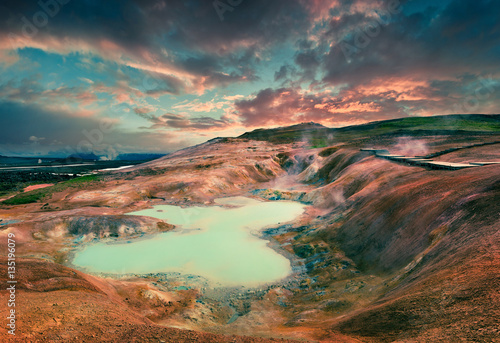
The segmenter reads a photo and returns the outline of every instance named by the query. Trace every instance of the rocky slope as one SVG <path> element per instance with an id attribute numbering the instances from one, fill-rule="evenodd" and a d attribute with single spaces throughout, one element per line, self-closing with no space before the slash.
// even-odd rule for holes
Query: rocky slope
<path id="1" fill-rule="evenodd" d="M 99 341 L 103 341 L 250 342 L 265 341 L 257 338 L 213 336 L 223 334 L 274 337 L 326 342 L 457 341 L 491 342 L 498 338 L 500 261 L 499 236 L 500 164 L 453 171 L 431 170 L 378 158 L 359 148 L 371 147 L 407 155 L 425 155 L 468 144 L 500 141 L 499 116 L 459 116 L 436 120 L 442 123 L 430 131 L 427 118 L 421 122 L 386 122 L 337 131 L 310 124 L 272 130 L 261 130 L 235 138 L 216 139 L 123 171 L 104 174 L 85 184 L 60 184 L 44 189 L 45 195 L 39 202 L 14 206 L 1 205 L 0 216 L 21 222 L 3 227 L 0 235 L 16 233 L 21 284 L 18 295 L 21 303 L 20 331 L 26 341 Z M 305 214 L 294 222 L 268 229 L 263 233 L 281 253 L 290 258 L 297 271 L 293 281 L 271 285 L 244 293 L 230 291 L 218 292 L 195 283 L 186 288 L 186 280 L 166 278 L 160 275 L 134 276 L 118 279 L 87 275 L 69 268 L 72 251 L 84 242 L 94 239 L 127 239 L 174 229 L 167 223 L 146 217 L 131 217 L 125 213 L 162 203 L 181 205 L 212 205 L 215 198 L 235 195 L 253 196 L 273 201 L 284 199 L 299 201 L 309 205 Z M 498 160 L 498 143 L 446 153 L 434 159 L 443 161 Z M 173 329 L 172 327 L 209 331 L 213 334 Z M 5 301 L 6 294 L 3 290 L 0 301 Z M 5 245 L 0 250 L 5 257 Z"/>

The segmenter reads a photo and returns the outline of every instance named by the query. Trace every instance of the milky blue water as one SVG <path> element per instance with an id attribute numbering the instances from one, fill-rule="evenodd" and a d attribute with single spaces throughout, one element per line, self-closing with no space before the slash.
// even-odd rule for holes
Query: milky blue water
<path id="1" fill-rule="evenodd" d="M 266 226 L 275 225 L 293 220 L 303 213 L 305 206 L 299 203 L 286 201 L 264 202 L 242 197 L 219 199 L 217 206 L 181 208 L 177 206 L 159 205 L 153 208 L 130 213 L 136 215 L 154 217 L 175 225 L 181 229 L 128 243 L 112 244 L 101 242 L 90 245 L 76 253 L 73 264 L 91 272 L 99 272 L 121 274 L 130 273 L 143 274 L 161 272 L 177 272 L 201 276 L 225 286 L 232 285 L 242 285 L 251 286 L 276 281 L 289 275 L 291 268 L 289 260 L 267 246 L 268 241 L 258 238 L 254 233 Z M 232 205 L 237 207 L 229 208 L 219 205 Z"/>

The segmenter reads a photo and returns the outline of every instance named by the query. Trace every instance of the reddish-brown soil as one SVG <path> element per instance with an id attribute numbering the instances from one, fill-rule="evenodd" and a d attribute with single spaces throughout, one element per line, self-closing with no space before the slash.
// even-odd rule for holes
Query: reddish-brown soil
<path id="1" fill-rule="evenodd" d="M 298 144 L 279 144 L 241 139 L 222 140 L 187 149 L 129 170 L 110 173 L 101 181 L 83 188 L 66 189 L 34 204 L 0 207 L 0 215 L 22 222 L 2 227 L 0 239 L 5 242 L 7 233 L 15 233 L 17 245 L 18 342 L 268 342 L 280 340 L 254 337 L 281 337 L 300 340 L 327 342 L 499 342 L 500 295 L 500 164 L 454 171 L 432 170 L 388 161 L 360 151 L 360 146 L 402 151 L 412 147 L 412 140 L 384 136 L 369 146 L 366 140 L 339 143 L 329 148 L 308 149 Z M 257 290 L 251 295 L 213 295 L 205 289 L 195 285 L 189 290 L 176 290 L 158 276 L 113 278 L 91 276 L 69 268 L 72 250 L 82 242 L 108 237 L 127 239 L 174 229 L 167 223 L 145 217 L 130 217 L 125 213 L 157 204 L 212 205 L 215 198 L 233 195 L 258 196 L 272 200 L 287 199 L 301 201 L 310 205 L 306 213 L 295 222 L 265 231 L 274 246 L 304 268 L 296 283 L 288 282 Z M 448 153 L 435 159 L 444 161 L 495 160 L 498 156 L 497 145 L 490 145 Z M 456 136 L 418 137 L 418 150 L 429 153 L 465 144 L 469 138 Z M 0 244 L 0 275 L 5 275 L 6 244 Z M 0 293 L 0 303 L 6 304 L 5 282 Z M 235 322 L 229 322 L 233 309 L 241 314 Z M 499 140 L 498 135 L 488 135 L 485 140 Z M 0 341 L 9 338 L 4 331 L 0 331 Z M 0 316 L 6 317 L 7 310 L 2 304 Z"/>
<path id="2" fill-rule="evenodd" d="M 32 191 L 33 190 L 40 189 L 52 186 L 55 184 L 38 184 L 36 185 L 32 185 L 24 188 L 24 192 Z"/>

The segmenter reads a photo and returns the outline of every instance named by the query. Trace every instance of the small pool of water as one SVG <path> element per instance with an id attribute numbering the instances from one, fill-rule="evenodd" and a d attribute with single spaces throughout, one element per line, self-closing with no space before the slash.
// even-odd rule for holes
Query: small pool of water
<path id="1" fill-rule="evenodd" d="M 154 217 L 181 227 L 181 230 L 159 234 L 147 239 L 139 240 L 128 243 L 108 243 L 102 242 L 87 246 L 76 254 L 72 263 L 91 272 L 98 272 L 120 274 L 132 273 L 143 274 L 161 272 L 177 272 L 202 276 L 225 286 L 245 285 L 250 286 L 276 281 L 290 274 L 291 270 L 290 261 L 267 246 L 267 241 L 256 236 L 255 232 L 264 227 L 290 221 L 301 215 L 306 207 L 300 203 L 286 201 L 264 202 L 242 197 L 218 199 L 218 206 L 182 208 L 177 206 L 159 205 L 153 208 L 130 213 L 128 214 Z"/>

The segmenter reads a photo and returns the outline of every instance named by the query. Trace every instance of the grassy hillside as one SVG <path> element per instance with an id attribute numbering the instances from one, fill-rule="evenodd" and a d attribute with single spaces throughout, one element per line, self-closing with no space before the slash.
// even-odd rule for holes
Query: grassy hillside
<path id="1" fill-rule="evenodd" d="M 3 201 L 1 204 L 8 205 L 16 205 L 32 203 L 37 202 L 46 198 L 50 196 L 54 193 L 62 191 L 69 187 L 79 188 L 83 188 L 93 184 L 99 181 L 102 177 L 95 175 L 89 175 L 80 177 L 59 183 L 53 186 L 48 187 L 20 193 L 13 197 Z"/>
<path id="2" fill-rule="evenodd" d="M 500 134 L 500 115 L 448 115 L 446 116 L 422 117 L 410 117 L 339 128 L 327 128 L 318 124 L 311 123 L 273 129 L 261 129 L 243 134 L 239 138 L 270 141 L 277 143 L 289 143 L 301 141 L 308 141 L 313 148 L 328 146 L 336 142 L 359 139 L 371 139 L 381 136 L 393 135 L 398 136 L 458 135 L 470 133 L 475 134 Z"/>

